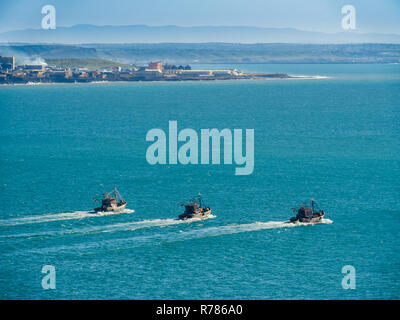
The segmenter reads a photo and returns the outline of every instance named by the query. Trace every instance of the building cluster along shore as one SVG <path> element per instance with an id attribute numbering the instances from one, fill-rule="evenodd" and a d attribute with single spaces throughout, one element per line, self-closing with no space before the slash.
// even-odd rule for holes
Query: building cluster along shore
<path id="1" fill-rule="evenodd" d="M 189 66 L 179 66 L 164 64 L 161 62 L 151 62 L 146 66 L 137 66 L 125 67 L 117 66 L 93 70 L 79 67 L 69 68 L 48 65 L 44 63 L 37 65 L 16 65 L 15 61 L 15 57 L 0 57 L 0 84 L 52 83 L 69 83 L 82 82 L 105 81 L 169 81 L 192 80 L 218 80 L 241 79 L 274 78 L 291 78 L 288 74 L 265 73 L 245 73 L 235 69 L 211 70 L 213 69 L 194 70 Z"/>

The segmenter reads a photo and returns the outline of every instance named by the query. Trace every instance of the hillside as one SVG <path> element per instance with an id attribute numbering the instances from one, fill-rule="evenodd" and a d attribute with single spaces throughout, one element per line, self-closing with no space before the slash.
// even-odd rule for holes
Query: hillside
<path id="1" fill-rule="evenodd" d="M 44 60 L 48 65 L 66 68 L 88 68 L 89 70 L 93 70 L 105 68 L 110 68 L 115 66 L 120 67 L 131 68 L 133 65 L 124 64 L 117 62 L 109 60 L 99 59 L 80 59 L 76 58 L 64 59 L 53 59 L 49 58 Z"/>
<path id="2" fill-rule="evenodd" d="M 36 63 L 40 59 L 99 59 L 116 61 L 123 64 L 142 64 L 159 60 L 170 63 L 179 64 L 208 63 L 400 63 L 400 44 L 330 44 L 326 45 L 304 44 L 246 44 L 224 43 L 197 43 L 193 44 L 179 43 L 162 43 L 160 44 L 100 44 L 66 45 L 45 44 L 37 45 L 26 44 L 0 45 L 0 55 L 7 56 L 16 56 L 18 64 Z"/>

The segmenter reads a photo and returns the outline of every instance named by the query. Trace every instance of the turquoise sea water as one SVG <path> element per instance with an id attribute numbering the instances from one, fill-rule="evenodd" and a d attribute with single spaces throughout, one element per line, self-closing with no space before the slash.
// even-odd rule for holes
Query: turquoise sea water
<path id="1" fill-rule="evenodd" d="M 212 82 L 71 84 L 0 87 L 1 190 L 0 223 L 0 299 L 399 299 L 400 293 L 400 65 L 240 65 L 241 70 L 280 72 L 305 75 L 328 75 L 329 79 L 299 80 L 216 81 Z M 253 175 L 234 176 L 234 165 L 148 165 L 144 154 L 150 143 L 145 141 L 146 132 L 154 127 L 168 131 L 168 120 L 178 120 L 178 129 L 191 128 L 198 132 L 203 128 L 255 129 L 255 166 Z M 331 220 L 321 225 L 292 227 L 284 222 L 292 215 L 291 208 L 313 196 Z M 115 183 L 128 202 L 129 212 L 115 215 L 96 215 L 88 213 L 96 204 L 91 201 L 95 195 L 112 188 Z M 200 191 L 213 209 L 214 218 L 202 221 L 180 222 L 174 219 L 183 211 L 178 203 L 195 195 Z M 42 290 L 43 265 L 53 265 L 56 269 L 56 290 Z M 344 290 L 341 284 L 345 264 L 356 268 L 356 290 Z"/>

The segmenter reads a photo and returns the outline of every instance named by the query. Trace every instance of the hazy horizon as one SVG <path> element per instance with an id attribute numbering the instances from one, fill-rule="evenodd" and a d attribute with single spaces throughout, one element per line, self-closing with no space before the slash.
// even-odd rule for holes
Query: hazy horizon
<path id="1" fill-rule="evenodd" d="M 183 27 L 210 26 L 226 26 L 274 28 L 293 28 L 306 31 L 332 33 L 341 32 L 342 6 L 351 4 L 356 8 L 357 24 L 355 32 L 369 33 L 400 34 L 400 22 L 398 18 L 400 11 L 400 2 L 393 0 L 384 0 L 380 1 L 368 0 L 337 1 L 323 0 L 311 0 L 306 3 L 293 0 L 267 1 L 257 0 L 204 0 L 200 2 L 180 0 L 170 0 L 167 6 L 163 0 L 136 1 L 122 0 L 114 0 L 111 6 L 109 1 L 103 0 L 70 1 L 54 0 L 50 3 L 46 0 L 16 0 L 0 3 L 0 33 L 11 31 L 40 28 L 42 16 L 41 9 L 44 5 L 52 4 L 56 9 L 57 27 L 63 26 L 68 27 L 81 24 L 123 26 L 137 25 L 160 26 L 167 26 L 174 25 Z"/>
<path id="2" fill-rule="evenodd" d="M 307 31 L 294 28 L 272 28 L 245 26 L 196 26 L 190 27 L 174 25 L 158 26 L 151 26 L 143 24 L 135 25 L 107 25 L 80 24 L 66 27 L 58 26 L 55 30 L 35 29 L 27 29 L 0 33 L 0 43 L 30 43 L 34 44 L 53 43 L 63 44 L 118 43 L 241 43 L 245 44 L 268 43 L 334 44 L 367 43 L 400 43 L 400 34 L 370 33 L 361 32 L 357 30 L 353 31 L 326 33 L 328 32 Z"/>
<path id="3" fill-rule="evenodd" d="M 57 28 L 71 28 L 81 26 L 109 27 L 134 27 L 139 26 L 159 28 L 168 27 L 191 28 L 250 28 L 265 29 L 288 30 L 294 30 L 308 32 L 314 32 L 330 34 L 350 33 L 357 34 L 371 34 L 394 35 L 400 35 L 400 31 L 398 32 L 371 32 L 356 30 L 352 30 L 346 31 L 342 30 L 334 31 L 323 31 L 309 30 L 300 28 L 292 27 L 267 27 L 252 25 L 185 25 L 171 24 L 167 25 L 143 24 L 106 24 L 84 23 L 77 23 L 79 24 L 65 25 L 57 25 Z M 42 30 L 42 27 L 34 27 L 30 28 L 24 28 L 5 31 L 0 31 L 0 34 L 5 33 L 17 31 L 38 30 Z"/>

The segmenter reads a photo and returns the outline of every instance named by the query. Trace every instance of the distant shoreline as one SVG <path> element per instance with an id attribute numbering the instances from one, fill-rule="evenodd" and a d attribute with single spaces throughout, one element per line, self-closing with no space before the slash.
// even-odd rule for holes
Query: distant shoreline
<path id="1" fill-rule="evenodd" d="M 143 80 L 127 81 L 123 80 L 115 81 L 110 80 L 102 81 L 87 81 L 65 82 L 33 82 L 17 83 L 19 82 L 11 83 L 0 83 L 0 87 L 11 86 L 33 86 L 56 85 L 64 85 L 71 84 L 75 85 L 94 84 L 104 84 L 119 83 L 123 84 L 132 83 L 156 83 L 154 82 L 163 83 L 169 83 L 192 82 L 208 82 L 215 81 L 217 82 L 233 80 L 237 81 L 260 80 L 271 80 L 269 81 L 278 80 L 320 80 L 333 78 L 328 76 L 289 76 L 284 78 L 273 77 L 255 78 L 245 78 L 237 79 L 233 78 L 229 79 L 202 79 L 168 80 Z"/>

